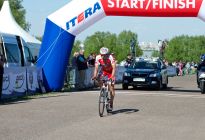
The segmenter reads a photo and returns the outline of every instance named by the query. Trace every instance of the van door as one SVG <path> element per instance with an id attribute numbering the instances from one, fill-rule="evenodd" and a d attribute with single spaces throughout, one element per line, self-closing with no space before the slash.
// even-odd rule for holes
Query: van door
<path id="1" fill-rule="evenodd" d="M 24 50 L 25 60 L 25 66 L 33 66 L 35 62 L 34 63 L 34 59 L 29 48 L 26 46 L 24 46 Z"/>

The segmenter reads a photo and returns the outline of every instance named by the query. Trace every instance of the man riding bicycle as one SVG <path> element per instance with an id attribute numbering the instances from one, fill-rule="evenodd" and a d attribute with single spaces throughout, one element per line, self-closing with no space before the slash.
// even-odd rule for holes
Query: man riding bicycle
<path id="1" fill-rule="evenodd" d="M 91 79 L 97 79 L 95 78 L 100 77 L 98 78 L 106 76 L 108 77 L 108 80 L 112 80 L 111 85 L 110 90 L 111 88 L 111 93 L 110 98 L 111 96 L 110 105 L 110 110 L 111 112 L 113 108 L 113 104 L 115 93 L 114 87 L 115 81 L 116 64 L 115 60 L 111 54 L 109 54 L 109 49 L 105 47 L 102 47 L 100 50 L 100 54 L 96 56 L 95 66 L 93 78 Z M 98 71 L 100 65 L 101 67 L 101 71 L 98 75 Z M 101 84 L 100 85 L 101 87 Z"/>

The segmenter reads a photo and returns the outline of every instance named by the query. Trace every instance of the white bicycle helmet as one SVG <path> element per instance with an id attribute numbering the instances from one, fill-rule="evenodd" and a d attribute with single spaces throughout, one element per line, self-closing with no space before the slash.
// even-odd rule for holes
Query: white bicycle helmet
<path id="1" fill-rule="evenodd" d="M 102 47 L 100 50 L 100 54 L 103 55 L 108 54 L 109 53 L 109 49 L 105 47 Z"/>

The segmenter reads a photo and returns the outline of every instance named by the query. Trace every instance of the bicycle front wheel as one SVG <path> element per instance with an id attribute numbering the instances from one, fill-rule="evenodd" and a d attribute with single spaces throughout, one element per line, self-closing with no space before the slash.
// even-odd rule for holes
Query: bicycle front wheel
<path id="1" fill-rule="evenodd" d="M 104 94 L 105 96 L 104 92 L 106 92 L 102 89 L 100 92 L 99 99 L 99 116 L 102 117 L 103 117 L 103 115 L 105 107 L 105 98 Z"/>

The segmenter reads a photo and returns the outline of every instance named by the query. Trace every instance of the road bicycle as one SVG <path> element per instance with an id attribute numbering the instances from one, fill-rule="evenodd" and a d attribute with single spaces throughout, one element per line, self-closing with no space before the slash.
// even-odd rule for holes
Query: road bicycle
<path id="1" fill-rule="evenodd" d="M 99 116 L 102 117 L 103 117 L 104 111 L 106 107 L 107 114 L 111 113 L 110 106 L 110 98 L 111 100 L 110 96 L 110 92 L 111 92 L 109 87 L 111 86 L 111 81 L 110 79 L 109 81 L 107 76 L 104 77 L 103 76 L 101 80 L 100 80 L 102 83 L 101 90 L 100 88 L 99 103 Z"/>

